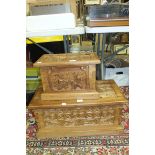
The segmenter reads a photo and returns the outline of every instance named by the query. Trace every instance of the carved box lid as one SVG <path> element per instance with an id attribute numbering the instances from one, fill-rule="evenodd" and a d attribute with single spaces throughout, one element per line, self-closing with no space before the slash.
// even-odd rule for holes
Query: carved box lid
<path id="1" fill-rule="evenodd" d="M 30 109 L 40 109 L 53 108 L 57 108 L 64 107 L 62 108 L 69 107 L 73 107 L 86 106 L 107 105 L 113 106 L 116 105 L 122 105 L 128 102 L 124 95 L 121 91 L 119 87 L 117 85 L 114 80 L 97 80 L 96 83 L 96 88 L 99 93 L 100 98 L 99 99 L 91 100 L 93 99 L 81 100 L 61 100 L 63 99 L 55 100 L 41 100 L 41 93 L 43 92 L 42 87 L 41 85 L 40 89 L 39 87 L 32 99 L 28 107 Z"/>
<path id="2" fill-rule="evenodd" d="M 96 53 L 94 52 L 82 52 L 80 53 L 74 53 L 58 54 L 45 54 L 38 59 L 33 65 L 36 67 L 53 66 L 61 66 L 80 65 L 98 64 L 100 63 L 100 61 Z"/>

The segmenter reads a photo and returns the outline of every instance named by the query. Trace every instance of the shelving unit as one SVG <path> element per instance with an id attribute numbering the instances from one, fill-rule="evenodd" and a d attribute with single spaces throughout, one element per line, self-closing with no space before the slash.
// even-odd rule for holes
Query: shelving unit
<path id="1" fill-rule="evenodd" d="M 58 36 L 62 35 L 64 36 L 68 35 L 83 34 L 85 33 L 85 30 L 83 26 L 76 26 L 78 27 L 67 29 L 55 29 L 43 31 L 28 31 L 26 32 L 26 36 L 27 38 L 32 37 L 36 37 L 51 36 Z"/>
<path id="2" fill-rule="evenodd" d="M 104 58 L 104 52 L 106 40 L 106 34 L 108 33 L 112 33 L 125 32 L 129 32 L 129 26 L 122 26 L 106 27 L 91 27 L 85 26 L 85 32 L 88 33 L 93 33 L 98 34 L 98 36 L 99 38 L 101 34 L 103 35 L 102 39 L 102 43 L 101 56 L 101 61 L 100 70 L 101 76 L 100 74 L 100 79 L 103 80 L 105 76 L 105 71 L 104 60 L 105 56 Z M 100 43 L 98 40 L 97 48 L 97 52 L 99 55 L 100 49 L 99 51 L 100 47 Z"/>
<path id="3" fill-rule="evenodd" d="M 99 38 L 102 33 L 103 36 L 101 54 L 101 61 L 100 70 L 101 76 L 100 74 L 100 79 L 103 80 L 105 75 L 104 58 L 104 51 L 106 39 L 106 34 L 109 33 L 125 32 L 129 32 L 129 26 L 123 26 L 105 27 L 95 27 L 81 26 L 77 26 L 77 27 L 69 29 L 57 29 L 53 30 L 39 31 L 34 31 L 32 32 L 28 31 L 26 32 L 26 36 L 27 38 L 34 37 L 52 36 L 59 36 L 63 35 L 64 39 L 64 45 L 65 53 L 69 52 L 68 43 L 68 35 L 84 34 L 86 33 L 99 34 Z M 100 51 L 99 50 L 100 42 L 98 42 L 97 47 L 97 53 L 99 54 Z"/>
<path id="4" fill-rule="evenodd" d="M 55 29 L 43 31 L 27 31 L 26 33 L 26 37 L 28 38 L 33 37 L 37 37 L 52 36 L 63 36 L 64 40 L 64 47 L 65 53 L 69 52 L 68 37 L 67 37 L 68 35 L 83 34 L 85 33 L 85 30 L 83 26 L 78 26 L 74 28 L 64 29 Z"/>
<path id="5" fill-rule="evenodd" d="M 91 27 L 85 26 L 85 32 L 88 33 L 109 33 L 124 32 L 129 32 L 129 26 L 121 26 L 107 27 Z"/>

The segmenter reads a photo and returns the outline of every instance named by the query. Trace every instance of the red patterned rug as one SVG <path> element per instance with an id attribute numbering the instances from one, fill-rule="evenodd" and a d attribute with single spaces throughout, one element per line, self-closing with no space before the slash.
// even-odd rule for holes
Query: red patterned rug
<path id="1" fill-rule="evenodd" d="M 129 135 L 128 137 L 129 129 L 129 118 L 128 120 L 129 111 L 128 104 L 125 104 L 123 108 L 122 125 L 124 128 L 124 133 L 123 135 L 119 135 L 103 136 L 97 136 L 75 137 L 67 137 L 61 138 L 47 139 L 43 139 L 41 140 L 36 138 L 37 125 L 33 114 L 31 111 L 27 110 L 26 117 L 27 118 L 26 125 L 26 144 L 27 148 L 26 149 L 27 155 L 129 155 Z M 129 87 L 120 87 L 122 91 L 125 95 L 128 100 L 129 97 Z"/>

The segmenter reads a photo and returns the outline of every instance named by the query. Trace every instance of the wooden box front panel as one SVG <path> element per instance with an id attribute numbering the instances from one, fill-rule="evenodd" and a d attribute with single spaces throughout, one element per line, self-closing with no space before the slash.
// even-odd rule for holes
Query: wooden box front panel
<path id="1" fill-rule="evenodd" d="M 43 88 L 44 92 L 48 92 L 46 93 L 53 92 L 71 91 L 90 90 L 95 90 L 95 80 L 96 70 L 94 65 L 88 65 L 86 66 L 81 66 L 63 67 L 52 66 L 50 67 L 42 67 L 41 70 L 41 75 Z"/>
<path id="2" fill-rule="evenodd" d="M 78 98 L 87 99 L 97 99 L 99 96 L 97 92 L 96 91 L 96 70 L 95 65 L 84 65 L 82 66 L 64 66 L 66 67 L 57 66 L 43 67 L 39 70 L 41 70 L 41 75 L 43 88 L 42 99 L 45 100 L 57 100 L 58 98 L 65 99 L 74 99 Z"/>
<path id="3" fill-rule="evenodd" d="M 38 124 L 38 132 L 37 134 L 38 138 L 60 137 L 71 136 L 81 136 L 92 135 L 109 134 L 113 134 L 117 133 L 122 132 L 123 128 L 120 123 L 121 115 L 121 110 L 120 106 L 103 106 L 99 105 L 101 106 L 91 106 L 81 107 L 67 108 L 47 109 L 39 109 L 33 110 L 35 115 L 36 120 Z"/>

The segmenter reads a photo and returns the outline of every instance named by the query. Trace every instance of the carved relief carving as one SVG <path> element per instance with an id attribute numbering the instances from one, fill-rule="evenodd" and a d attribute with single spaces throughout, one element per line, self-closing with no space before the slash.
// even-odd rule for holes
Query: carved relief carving
<path id="1" fill-rule="evenodd" d="M 54 54 L 50 55 L 48 53 L 48 55 L 46 54 L 41 57 L 40 61 L 45 62 L 69 62 L 70 60 L 83 61 L 88 61 L 88 60 L 90 61 L 96 59 L 94 60 L 98 59 L 96 54 L 94 53 L 89 53 L 91 52 L 86 53 L 82 52 L 84 53 L 76 53 L 72 54 L 74 53 L 60 54 L 56 54 L 52 55 Z"/>
<path id="2" fill-rule="evenodd" d="M 117 96 L 113 88 L 112 88 L 111 84 L 108 84 L 100 83 L 100 85 L 97 85 L 97 91 L 100 92 L 101 92 L 100 95 L 102 98 L 107 97 L 117 97 Z"/>
<path id="3" fill-rule="evenodd" d="M 88 71 L 87 67 L 71 68 L 63 69 L 65 70 L 54 67 L 51 67 L 48 73 L 49 85 L 51 90 L 54 91 L 67 91 L 80 90 L 84 90 L 89 88 L 88 81 Z"/>
<path id="4" fill-rule="evenodd" d="M 38 125 L 38 127 L 39 129 L 44 127 L 44 120 L 43 122 L 44 112 L 41 110 L 34 110 L 35 117 L 37 121 Z"/>
<path id="5" fill-rule="evenodd" d="M 44 110 L 42 116 L 44 124 L 44 127 L 49 127 L 60 126 L 73 127 L 80 126 L 105 125 L 113 125 L 115 120 L 115 108 L 110 107 L 106 106 L 101 106 L 99 107 L 86 107 L 78 108 L 64 108 L 54 109 Z M 41 122 L 39 121 L 38 121 L 39 123 Z"/>

